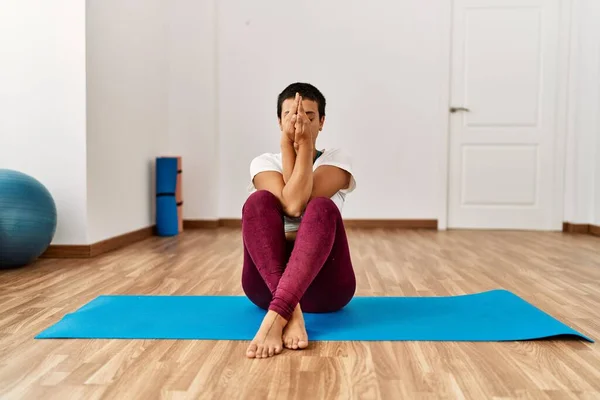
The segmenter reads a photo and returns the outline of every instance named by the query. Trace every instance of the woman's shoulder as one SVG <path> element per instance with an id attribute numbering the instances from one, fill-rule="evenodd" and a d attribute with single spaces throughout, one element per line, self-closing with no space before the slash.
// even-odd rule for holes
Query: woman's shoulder
<path id="1" fill-rule="evenodd" d="M 346 164 L 352 164 L 352 156 L 350 152 L 343 148 L 333 148 L 325 149 L 321 157 L 323 162 L 325 161 L 338 162 Z"/>
<path id="2" fill-rule="evenodd" d="M 276 162 L 281 161 L 281 153 L 271 153 L 267 152 L 258 155 L 253 158 L 252 162 L 257 161 Z"/>
<path id="3" fill-rule="evenodd" d="M 325 149 L 322 156 L 318 159 L 322 159 L 319 165 L 329 165 L 334 166 L 346 171 L 350 174 L 350 182 L 348 188 L 339 191 L 343 196 L 350 193 L 355 190 L 356 186 L 356 181 L 354 175 L 352 164 L 352 158 L 351 154 L 347 151 L 341 148 L 333 148 L 331 149 Z"/>
<path id="4" fill-rule="evenodd" d="M 280 153 L 262 153 L 252 159 L 251 164 L 251 170 L 262 169 L 267 168 L 271 168 L 275 167 L 276 169 L 280 169 L 282 165 L 282 159 Z"/>

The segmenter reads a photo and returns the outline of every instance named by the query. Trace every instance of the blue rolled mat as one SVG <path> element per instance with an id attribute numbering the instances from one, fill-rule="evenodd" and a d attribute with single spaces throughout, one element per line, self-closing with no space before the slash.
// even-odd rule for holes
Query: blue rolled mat
<path id="1" fill-rule="evenodd" d="M 496 290 L 477 294 L 449 297 L 356 297 L 341 311 L 325 314 L 304 314 L 310 340 L 325 341 L 508 341 L 539 339 L 562 336 L 569 336 L 592 342 L 592 340 L 557 320 L 508 291 Z M 265 313 L 243 296 L 149 296 L 111 295 L 99 297 L 37 335 L 37 339 L 65 338 L 152 339 L 252 340 Z"/>
<path id="2" fill-rule="evenodd" d="M 156 159 L 156 231 L 159 236 L 173 236 L 179 234 L 179 225 L 177 209 L 176 190 L 178 167 L 178 162 L 177 158 L 160 157 Z"/>

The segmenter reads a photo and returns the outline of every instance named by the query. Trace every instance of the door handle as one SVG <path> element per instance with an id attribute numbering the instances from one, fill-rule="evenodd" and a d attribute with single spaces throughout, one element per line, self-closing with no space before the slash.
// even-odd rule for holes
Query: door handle
<path id="1" fill-rule="evenodd" d="M 452 113 L 455 113 L 459 111 L 469 112 L 470 110 L 468 108 L 462 107 L 450 107 L 449 111 Z"/>

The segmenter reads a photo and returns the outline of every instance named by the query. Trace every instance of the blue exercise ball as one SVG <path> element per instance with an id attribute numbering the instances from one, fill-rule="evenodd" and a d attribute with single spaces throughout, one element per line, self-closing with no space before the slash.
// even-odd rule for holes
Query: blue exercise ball
<path id="1" fill-rule="evenodd" d="M 17 171 L 5 169 L 0 169 L 0 268 L 14 268 L 24 266 L 30 263 L 40 256 L 49 246 L 55 234 L 57 221 L 57 213 L 55 203 L 50 193 L 45 186 L 33 177 Z"/>

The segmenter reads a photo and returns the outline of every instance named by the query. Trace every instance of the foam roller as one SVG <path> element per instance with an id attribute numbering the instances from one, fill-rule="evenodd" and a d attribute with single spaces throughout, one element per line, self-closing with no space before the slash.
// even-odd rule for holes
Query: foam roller
<path id="1" fill-rule="evenodd" d="M 183 216 L 182 209 L 183 205 L 182 182 L 182 162 L 181 157 L 158 157 L 156 160 L 156 231 L 159 236 L 173 236 L 183 232 Z"/>

